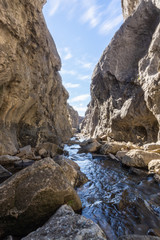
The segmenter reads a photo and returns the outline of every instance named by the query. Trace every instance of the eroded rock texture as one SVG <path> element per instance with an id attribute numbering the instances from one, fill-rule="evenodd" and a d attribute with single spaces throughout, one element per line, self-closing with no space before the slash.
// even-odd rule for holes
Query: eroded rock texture
<path id="1" fill-rule="evenodd" d="M 79 125 L 79 117 L 78 113 L 73 107 L 68 104 L 68 108 L 70 119 L 70 123 L 71 121 L 72 128 L 78 129 Z"/>
<path id="2" fill-rule="evenodd" d="M 146 1 L 142 1 L 134 13 L 128 18 L 126 20 L 114 37 L 109 45 L 105 50 L 101 58 L 94 71 L 91 86 L 91 96 L 92 98 L 83 123 L 83 132 L 93 137 L 105 135 L 110 139 L 121 141 L 144 142 L 154 142 L 160 139 L 160 135 L 158 134 L 160 121 L 160 63 L 160 9 L 159 2 Z M 131 12 L 128 8 L 127 12 L 124 8 L 124 13 L 127 17 Z M 126 1 L 127 3 L 131 2 L 134 3 L 134 1 Z"/>
<path id="3" fill-rule="evenodd" d="M 68 94 L 62 85 L 61 77 L 58 72 L 61 67 L 61 62 L 52 38 L 46 26 L 42 13 L 42 6 L 46 0 L 37 0 L 33 1 L 29 0 L 1 0 L 0 5 L 0 79 L 0 154 L 10 153 L 11 154 L 15 153 L 19 145 L 25 145 L 30 144 L 33 146 L 46 140 L 50 142 L 58 143 L 62 140 L 65 140 L 71 136 L 71 127 L 68 120 L 67 100 Z"/>

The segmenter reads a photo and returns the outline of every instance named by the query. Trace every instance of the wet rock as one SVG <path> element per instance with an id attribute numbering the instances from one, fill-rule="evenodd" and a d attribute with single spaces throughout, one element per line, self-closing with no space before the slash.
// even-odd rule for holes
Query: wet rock
<path id="1" fill-rule="evenodd" d="M 62 141 L 65 141 L 71 137 L 71 126 L 68 117 L 67 103 L 68 93 L 62 85 L 62 80 L 59 71 L 61 67 L 61 61 L 54 42 L 47 28 L 42 12 L 42 7 L 46 1 L 23 1 L 18 2 L 15 0 L 6 0 L 0 2 L 0 11 L 1 33 L 0 43 L 1 55 L 0 64 L 1 68 L 0 83 L 0 155 L 14 154 L 19 146 L 25 146 L 30 144 L 33 147 L 40 143 L 50 141 L 58 144 Z"/>
<path id="2" fill-rule="evenodd" d="M 155 174 L 154 177 L 155 181 L 160 184 L 160 175 L 159 174 Z"/>
<path id="3" fill-rule="evenodd" d="M 12 176 L 12 173 L 10 172 L 2 166 L 0 164 L 0 183 L 7 179 L 8 178 Z"/>
<path id="4" fill-rule="evenodd" d="M 80 240 L 78 239 L 85 240 L 103 240 L 107 239 L 105 235 L 98 225 L 92 221 L 80 215 L 74 213 L 70 206 L 64 205 L 55 213 L 45 225 L 38 229 L 34 232 L 31 233 L 27 236 L 21 239 L 24 240 L 43 240 L 45 235 L 46 240 L 47 239 L 58 240 Z"/>
<path id="5" fill-rule="evenodd" d="M 147 233 L 147 234 L 152 236 L 156 236 L 160 237 L 160 229 L 149 229 Z"/>
<path id="6" fill-rule="evenodd" d="M 158 237 L 153 236 L 141 235 L 130 235 L 126 236 L 122 236 L 117 240 L 160 240 L 160 238 Z"/>
<path id="7" fill-rule="evenodd" d="M 14 167 L 18 169 L 22 169 L 27 167 L 31 165 L 35 162 L 34 160 L 24 159 L 25 160 L 20 160 L 15 162 L 14 165 Z"/>
<path id="8" fill-rule="evenodd" d="M 3 156 L 0 156 L 0 164 L 4 166 L 6 165 L 15 164 L 13 163 L 17 161 L 20 160 L 20 158 L 16 156 L 5 155 L 1 155 Z"/>
<path id="9" fill-rule="evenodd" d="M 94 153 L 98 151 L 100 149 L 101 145 L 96 139 L 90 139 L 86 141 L 85 141 L 80 144 L 81 148 L 78 152 L 79 153 L 86 153 L 91 152 L 89 153 Z"/>
<path id="10" fill-rule="evenodd" d="M 128 151 L 119 151 L 116 153 L 116 157 L 121 160 L 122 160 L 122 158 L 126 155 Z"/>
<path id="11" fill-rule="evenodd" d="M 73 187 L 77 187 L 82 185 L 88 181 L 88 180 L 85 174 L 80 171 L 80 166 L 79 168 L 78 164 L 71 160 L 63 157 L 61 156 L 57 156 L 54 160 L 56 163 L 60 165 L 64 172 L 64 174 L 70 183 Z"/>
<path id="12" fill-rule="evenodd" d="M 36 162 L 30 166 L 22 170 L 8 179 L 0 185 L 0 237 L 6 234 L 17 235 L 24 236 L 38 227 L 42 224 L 62 205 L 66 203 L 70 205 L 74 210 L 81 210 L 81 202 L 78 196 L 73 188 L 70 184 L 65 176 L 63 171 L 59 165 L 54 162 L 52 158 L 47 158 Z"/>
<path id="13" fill-rule="evenodd" d="M 148 164 L 151 160 L 156 159 L 160 159 L 160 154 L 149 152 L 141 150 L 140 150 L 134 149 L 136 150 L 131 150 L 127 153 L 126 154 L 122 159 L 122 163 L 128 166 L 134 167 L 147 168 L 148 166 Z"/>
<path id="14" fill-rule="evenodd" d="M 147 176 L 148 174 L 147 169 L 146 171 L 144 170 L 133 167 L 132 166 L 129 170 L 130 173 L 133 174 L 140 176 Z"/>
<path id="15" fill-rule="evenodd" d="M 160 176 L 160 159 L 156 159 L 158 160 L 153 160 L 149 162 L 148 167 L 149 173 L 159 174 Z"/>

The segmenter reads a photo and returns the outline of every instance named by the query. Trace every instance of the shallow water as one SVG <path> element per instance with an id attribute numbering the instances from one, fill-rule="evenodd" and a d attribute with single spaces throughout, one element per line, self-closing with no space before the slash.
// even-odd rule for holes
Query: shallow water
<path id="1" fill-rule="evenodd" d="M 136 234 L 145 235 L 150 232 L 156 233 L 160 227 L 160 186 L 154 182 L 152 176 L 140 176 L 131 174 L 129 170 L 122 167 L 120 163 L 113 160 L 106 156 L 93 156 L 90 154 L 77 154 L 80 145 L 76 144 L 71 146 L 65 146 L 65 150 L 69 151 L 69 158 L 75 161 L 80 167 L 82 172 L 86 174 L 89 180 L 85 185 L 84 185 L 76 190 L 81 199 L 83 208 L 82 213 L 84 216 L 91 219 L 100 225 L 110 240 L 116 240 L 118 236 L 132 234 Z"/>

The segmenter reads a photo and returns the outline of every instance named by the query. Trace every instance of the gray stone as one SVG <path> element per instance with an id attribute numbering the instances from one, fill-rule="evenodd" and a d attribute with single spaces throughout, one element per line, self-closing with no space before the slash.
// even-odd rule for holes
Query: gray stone
<path id="1" fill-rule="evenodd" d="M 60 165 L 64 172 L 64 174 L 70 183 L 73 187 L 78 187 L 82 185 L 88 181 L 88 179 L 85 174 L 80 171 L 80 168 L 77 163 L 71 160 L 61 156 L 57 156 L 54 160 L 56 163 Z"/>
<path id="2" fill-rule="evenodd" d="M 10 172 L 2 166 L 0 164 L 0 183 L 8 178 L 12 176 L 12 173 Z"/>
<path id="3" fill-rule="evenodd" d="M 31 165 L 35 162 L 34 160 L 26 159 L 22 160 L 20 160 L 15 162 L 14 165 L 14 167 L 18 169 L 22 169 L 27 167 Z"/>
<path id="4" fill-rule="evenodd" d="M 53 157 L 58 154 L 62 154 L 63 152 L 63 151 L 59 146 L 59 145 L 49 142 L 45 142 L 45 143 L 40 144 L 36 149 L 39 154 L 43 157 L 49 156 L 47 157 Z"/>
<path id="5" fill-rule="evenodd" d="M 103 240 L 107 239 L 104 234 L 103 232 L 97 224 L 90 220 L 80 215 L 74 213 L 72 209 L 68 206 L 64 205 L 55 213 L 45 225 L 38 229 L 34 232 L 31 233 L 27 236 L 21 239 L 24 240 L 45 240 L 43 239 L 52 240 Z"/>
<path id="6" fill-rule="evenodd" d="M 20 158 L 16 156 L 5 155 L 1 155 L 3 156 L 0 156 L 0 164 L 4 166 L 6 165 L 13 164 L 15 164 L 13 163 L 17 161 L 20 160 Z"/>
<path id="7" fill-rule="evenodd" d="M 97 139 L 90 139 L 86 141 L 85 141 L 80 144 L 81 146 L 81 147 L 78 152 L 79 153 L 86 153 L 91 152 L 89 153 L 94 153 L 98 151 L 100 149 L 101 145 L 98 141 L 95 140 Z"/>
<path id="8" fill-rule="evenodd" d="M 149 152 L 141 150 L 134 149 L 136 150 L 131 150 L 127 153 L 126 153 L 124 157 L 122 157 L 122 163 L 128 166 L 134 167 L 147 168 L 148 168 L 148 165 L 151 160 L 156 159 L 160 159 L 160 154 Z"/>
<path id="9" fill-rule="evenodd" d="M 61 167 L 53 161 L 53 159 L 47 158 L 36 162 L 30 166 L 20 171 L 5 181 L 0 185 L 0 238 L 5 234 L 18 235 L 23 236 L 21 235 L 27 234 L 38 227 L 48 219 L 60 206 L 64 204 L 68 204 L 75 210 L 80 210 L 82 206 L 81 207 L 81 202 L 77 194 L 73 188 L 68 181 Z"/>

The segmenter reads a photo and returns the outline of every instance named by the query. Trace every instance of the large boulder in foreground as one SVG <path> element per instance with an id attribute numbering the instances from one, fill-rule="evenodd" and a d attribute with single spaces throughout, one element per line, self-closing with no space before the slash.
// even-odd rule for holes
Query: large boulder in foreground
<path id="1" fill-rule="evenodd" d="M 98 225 L 91 220 L 87 219 L 81 215 L 75 214 L 71 207 L 64 205 L 55 213 L 45 225 L 38 229 L 34 232 L 31 233 L 27 236 L 21 239 L 24 240 L 42 240 L 46 239 L 51 240 L 106 240 L 105 234 L 103 232 Z"/>
<path id="2" fill-rule="evenodd" d="M 81 202 L 78 196 L 73 188 L 70 184 L 65 176 L 63 171 L 59 165 L 55 163 L 51 158 L 47 158 L 37 162 L 23 170 L 14 175 L 0 185 L 0 237 L 6 234 L 19 235 L 21 236 L 27 234 L 45 222 L 60 206 L 64 204 L 68 204 L 75 210 L 81 210 Z"/>
<path id="3" fill-rule="evenodd" d="M 131 150 L 125 154 L 122 158 L 122 163 L 128 166 L 134 167 L 147 168 L 148 168 L 148 165 L 150 161 L 156 159 L 160 159 L 160 154 L 155 153 L 151 152 L 149 152 L 141 150 L 140 150 L 135 149 Z"/>
<path id="4" fill-rule="evenodd" d="M 159 63 L 160 55 L 160 4 L 156 4 L 160 1 L 150 0 L 151 1 L 143 0 L 130 17 L 127 18 L 115 35 L 108 47 L 104 50 L 103 54 L 95 68 L 92 76 L 91 91 L 91 100 L 84 120 L 82 124 L 82 130 L 84 134 L 88 134 L 92 137 L 100 137 L 106 135 L 108 140 L 122 141 L 138 143 L 155 142 L 160 138 L 159 130 L 160 122 L 160 93 L 160 87 L 159 83 L 160 77 L 160 67 Z M 125 2 L 133 3 L 137 0 L 129 0 Z"/>
<path id="5" fill-rule="evenodd" d="M 68 119 L 67 101 L 68 93 L 62 85 L 62 81 L 59 72 L 62 64 L 53 40 L 47 28 L 42 12 L 42 8 L 44 4 L 45 0 L 25 0 L 21 1 L 15 0 L 0 1 L 0 52 L 0 127 L 0 155 L 11 154 L 15 154 L 19 144 L 23 146 L 30 144 L 33 147 L 37 144 L 47 141 L 57 143 L 65 141 L 71 137 L 71 126 Z"/>
<path id="6" fill-rule="evenodd" d="M 73 161 L 62 156 L 56 156 L 54 159 L 55 162 L 60 165 L 62 169 L 64 172 L 64 174 L 68 180 L 70 184 L 74 187 L 78 187 L 84 184 L 88 181 L 88 179 L 85 174 L 80 171 L 80 168 L 77 163 Z"/>

